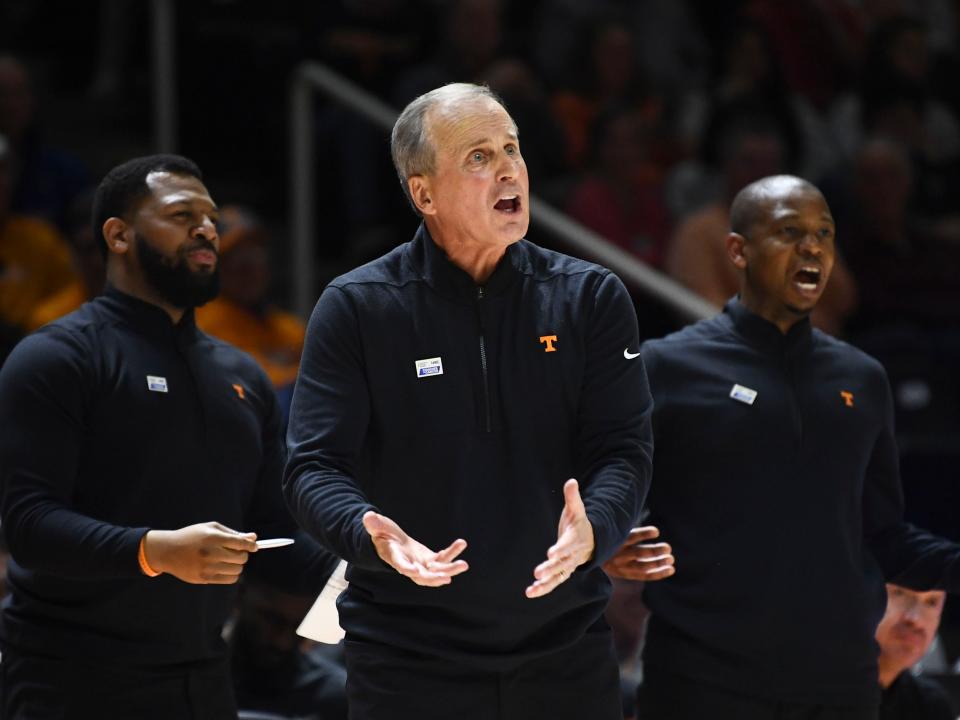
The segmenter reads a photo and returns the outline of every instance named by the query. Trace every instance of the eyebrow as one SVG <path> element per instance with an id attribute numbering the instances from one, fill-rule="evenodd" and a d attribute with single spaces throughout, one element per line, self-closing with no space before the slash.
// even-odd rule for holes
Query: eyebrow
<path id="1" fill-rule="evenodd" d="M 461 146 L 464 151 L 470 150 L 480 146 L 493 144 L 493 140 L 489 137 L 483 136 L 464 143 Z M 508 133 L 510 140 L 514 142 L 518 141 L 518 134 L 513 131 L 509 131 Z"/>

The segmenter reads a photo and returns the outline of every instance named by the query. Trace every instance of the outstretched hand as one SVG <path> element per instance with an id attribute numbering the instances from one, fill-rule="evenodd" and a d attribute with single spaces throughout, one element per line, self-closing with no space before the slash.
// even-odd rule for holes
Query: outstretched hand
<path id="1" fill-rule="evenodd" d="M 446 548 L 437 553 L 407 535 L 394 521 L 387 517 L 369 510 L 363 517 L 363 525 L 371 537 L 380 558 L 402 575 L 406 576 L 419 586 L 438 587 L 451 583 L 453 577 L 468 570 L 468 564 L 463 560 L 455 560 L 467 546 L 466 540 L 458 539 Z"/>
<path id="2" fill-rule="evenodd" d="M 217 522 L 205 522 L 174 530 L 150 530 L 145 536 L 143 550 L 148 564 L 158 572 L 170 574 L 185 582 L 193 584 L 234 584 L 239 578 L 250 552 L 256 552 L 256 534 L 238 532 Z"/>
<path id="3" fill-rule="evenodd" d="M 659 538 L 659 529 L 654 526 L 645 526 L 632 529 L 627 539 L 614 556 L 602 566 L 610 577 L 649 582 L 660 580 L 671 576 L 675 573 L 674 560 L 671 547 L 668 543 L 651 543 L 646 541 Z"/>
<path id="4" fill-rule="evenodd" d="M 547 550 L 547 560 L 534 569 L 534 582 L 526 588 L 525 594 L 529 598 L 541 597 L 549 593 L 568 578 L 575 569 L 592 558 L 595 547 L 594 533 L 580 495 L 578 481 L 571 479 L 564 484 L 564 507 L 559 521 L 557 542 Z"/>

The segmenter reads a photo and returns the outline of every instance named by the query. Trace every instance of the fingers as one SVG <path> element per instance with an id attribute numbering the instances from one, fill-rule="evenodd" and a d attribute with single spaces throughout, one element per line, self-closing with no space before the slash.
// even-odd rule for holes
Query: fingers
<path id="1" fill-rule="evenodd" d="M 624 544 L 625 545 L 630 545 L 658 538 L 660 534 L 659 528 L 655 526 L 634 527 L 630 532 Z"/>
<path id="2" fill-rule="evenodd" d="M 391 519 L 370 510 L 362 518 L 364 527 L 370 535 L 379 556 L 399 573 L 419 585 L 427 587 L 437 587 L 451 583 L 453 577 L 468 570 L 469 566 L 465 561 L 456 559 L 467 547 L 466 540 L 458 539 L 439 552 L 435 552 L 411 538 Z"/>
<path id="3" fill-rule="evenodd" d="M 233 565 L 242 565 L 246 563 L 249 557 L 249 551 L 236 550 L 223 546 L 210 549 L 205 553 L 200 553 L 206 556 L 207 560 L 212 563 L 223 563 Z"/>
<path id="4" fill-rule="evenodd" d="M 451 578 L 462 573 L 469 569 L 468 563 L 462 560 L 455 560 L 467 547 L 466 541 L 462 539 L 458 539 L 448 547 L 437 553 L 434 558 L 426 563 L 426 569 L 432 572 L 446 575 Z"/>
<path id="5" fill-rule="evenodd" d="M 233 534 L 235 535 L 226 534 L 222 535 L 220 541 L 220 547 L 227 550 L 246 553 L 257 552 L 256 539 L 257 537 L 255 533 L 246 533 L 244 534 Z"/>
<path id="6" fill-rule="evenodd" d="M 256 533 L 245 533 L 235 530 L 216 521 L 213 521 L 206 524 L 218 541 L 221 546 L 235 550 L 250 552 L 257 552 L 256 541 L 257 537 Z"/>
<path id="7" fill-rule="evenodd" d="M 430 566 L 424 565 L 419 563 L 415 564 L 410 572 L 401 571 L 401 573 L 417 584 L 426 587 L 438 587 L 450 584 L 453 577 L 467 570 L 468 567 L 465 561 L 458 561 L 447 567 L 441 567 L 434 569 Z"/>
<path id="8" fill-rule="evenodd" d="M 676 567 L 670 564 L 647 570 L 643 579 L 646 582 L 655 582 L 673 576 L 676 572 Z"/>
<path id="9" fill-rule="evenodd" d="M 576 516 L 587 514 L 579 492 L 579 485 L 577 479 L 568 479 L 563 488 L 565 504 L 565 510 L 571 511 Z"/>
<path id="10" fill-rule="evenodd" d="M 462 539 L 456 539 L 451 545 L 437 553 L 435 558 L 435 562 L 444 563 L 448 563 L 452 561 L 461 553 L 466 549 L 467 545 L 466 541 Z"/>
<path id="11" fill-rule="evenodd" d="M 644 560 L 649 561 L 668 556 L 672 558 L 672 547 L 667 543 L 650 543 L 646 544 L 625 546 L 619 550 L 615 557 L 619 560 L 626 562 L 639 561 Z"/>
<path id="12" fill-rule="evenodd" d="M 623 579 L 650 582 L 664 579 L 675 574 L 675 560 L 672 554 L 668 553 L 646 557 L 626 557 L 622 554 L 619 554 L 604 564 L 603 568 L 609 575 Z"/>
<path id="13" fill-rule="evenodd" d="M 529 598 L 541 597 L 551 592 L 562 583 L 568 579 L 570 574 L 566 567 L 561 564 L 548 565 L 548 562 L 538 566 L 541 575 L 530 585 L 525 589 L 525 595 Z M 544 570 L 545 565 L 549 567 L 549 570 Z"/>

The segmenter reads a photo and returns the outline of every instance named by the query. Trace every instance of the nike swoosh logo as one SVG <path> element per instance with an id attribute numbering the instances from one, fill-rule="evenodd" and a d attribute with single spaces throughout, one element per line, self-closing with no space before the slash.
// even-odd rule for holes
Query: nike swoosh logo
<path id="1" fill-rule="evenodd" d="M 630 360 L 634 359 L 640 355 L 640 352 L 634 353 L 630 353 L 626 347 L 623 354 L 625 358 L 626 359 Z"/>

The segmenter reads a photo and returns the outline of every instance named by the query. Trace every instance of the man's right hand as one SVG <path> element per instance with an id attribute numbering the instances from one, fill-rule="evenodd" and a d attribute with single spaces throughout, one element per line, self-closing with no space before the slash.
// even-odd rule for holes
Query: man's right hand
<path id="1" fill-rule="evenodd" d="M 237 582 L 250 552 L 256 552 L 256 535 L 252 533 L 240 533 L 216 522 L 207 522 L 189 526 L 176 530 L 151 530 L 145 535 L 144 552 L 148 564 L 156 571 L 170 574 L 185 582 L 195 584 L 232 584 Z"/>
<path id="2" fill-rule="evenodd" d="M 448 547 L 438 552 L 433 551 L 410 537 L 392 519 L 369 510 L 363 517 L 364 527 L 370 535 L 380 558 L 402 575 L 406 576 L 420 586 L 437 587 L 449 584 L 454 576 L 466 571 L 469 567 L 464 560 L 454 560 L 468 546 L 464 539 L 457 539 Z"/>

